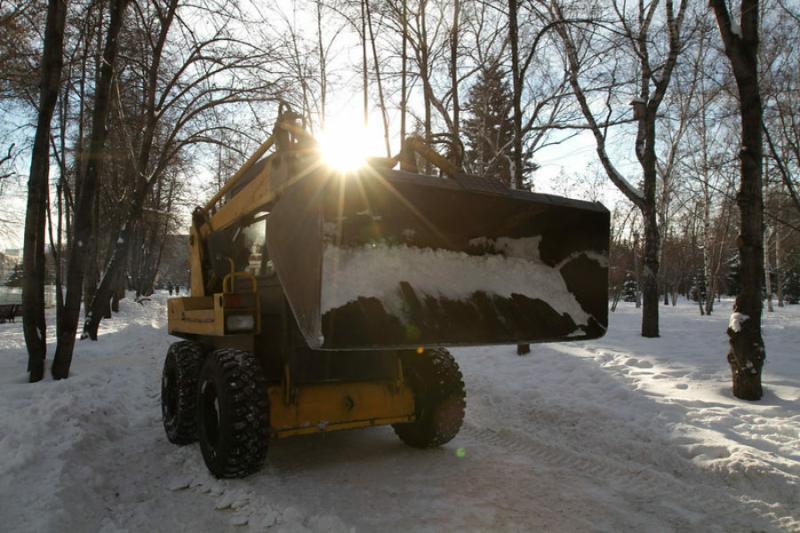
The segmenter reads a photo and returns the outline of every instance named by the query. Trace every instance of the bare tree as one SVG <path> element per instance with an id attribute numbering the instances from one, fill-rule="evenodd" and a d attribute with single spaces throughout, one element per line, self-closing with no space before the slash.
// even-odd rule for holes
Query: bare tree
<path id="1" fill-rule="evenodd" d="M 573 25 L 560 24 L 555 28 L 564 45 L 570 84 L 589 128 L 594 137 L 598 156 L 609 178 L 642 213 L 644 226 L 644 267 L 642 288 L 643 306 L 641 334 L 646 337 L 659 337 L 658 309 L 659 305 L 658 281 L 660 237 L 657 219 L 656 187 L 658 175 L 658 162 L 656 148 L 656 126 L 659 109 L 667 91 L 683 42 L 681 31 L 688 1 L 681 1 L 676 12 L 673 0 L 664 0 L 663 5 L 667 40 L 666 53 L 659 64 L 654 62 L 658 56 L 655 39 L 658 34 L 653 27 L 656 11 L 662 2 L 640 3 L 635 14 L 626 12 L 627 4 L 614 1 L 612 6 L 617 22 L 615 33 L 622 34 L 622 43 L 616 43 L 611 46 L 625 45 L 635 60 L 637 90 L 632 102 L 634 117 L 638 126 L 635 145 L 635 154 L 642 171 L 642 190 L 630 183 L 612 162 L 607 148 L 609 117 L 598 119 L 596 107 L 590 102 L 587 91 L 596 89 L 586 87 L 581 75 L 590 67 L 589 61 L 605 63 L 607 95 L 605 106 L 609 113 L 612 109 L 611 92 L 618 89 L 620 76 L 631 76 L 633 72 L 618 72 L 624 66 L 610 60 L 605 51 L 594 48 L 590 33 L 596 33 L 594 29 L 582 32 Z M 568 21 L 563 9 L 558 3 L 552 3 L 552 12 L 556 21 Z"/>
<path id="2" fill-rule="evenodd" d="M 179 14 L 179 0 L 169 0 L 167 9 L 155 12 L 160 29 L 151 51 L 152 59 L 144 80 L 142 135 L 133 150 L 134 187 L 121 227 L 113 239 L 108 261 L 86 317 L 83 330 L 85 336 L 96 339 L 99 324 L 114 292 L 115 282 L 127 261 L 131 236 L 141 217 L 148 196 L 167 168 L 182 151 L 193 145 L 218 142 L 215 138 L 216 133 L 229 127 L 211 120 L 209 116 L 214 110 L 245 103 L 257 103 L 272 97 L 279 88 L 269 79 L 259 77 L 263 67 L 273 56 L 272 49 L 259 47 L 231 35 L 224 24 L 206 36 L 199 36 Z M 162 56 L 173 21 L 179 22 L 187 42 L 182 43 L 187 54 L 182 62 L 168 66 Z M 162 139 L 157 150 L 154 143 L 157 132 Z"/>
<path id="3" fill-rule="evenodd" d="M 110 16 L 97 86 L 93 113 L 91 138 L 85 159 L 86 163 L 80 182 L 80 189 L 75 211 L 73 244 L 67 270 L 65 306 L 62 321 L 62 333 L 58 339 L 52 368 L 53 378 L 58 379 L 68 378 L 71 364 L 80 310 L 82 288 L 87 261 L 86 249 L 92 237 L 92 214 L 95 209 L 96 194 L 98 181 L 106 155 L 105 150 L 108 133 L 106 125 L 111 105 L 111 91 L 119 45 L 119 37 L 129 0 L 111 0 Z"/>

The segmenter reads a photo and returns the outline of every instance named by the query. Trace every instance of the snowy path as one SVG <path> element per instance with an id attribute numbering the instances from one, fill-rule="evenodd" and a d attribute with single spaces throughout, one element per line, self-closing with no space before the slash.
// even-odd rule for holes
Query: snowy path
<path id="1" fill-rule="evenodd" d="M 765 320 L 768 355 L 765 400 L 752 404 L 737 401 L 730 396 L 723 335 L 729 304 L 712 317 L 699 318 L 694 307 L 662 308 L 662 339 L 641 340 L 636 310 L 627 306 L 612 315 L 611 334 L 597 342 L 536 346 L 529 357 L 517 357 L 511 347 L 455 349 L 467 382 L 468 406 L 465 425 L 458 437 L 440 450 L 409 450 L 386 427 L 274 441 L 265 470 L 245 480 L 217 481 L 206 472 L 196 445 L 178 449 L 166 442 L 160 420 L 159 383 L 162 359 L 171 340 L 165 333 L 162 302 L 154 301 L 143 307 L 128 303 L 120 316 L 104 324 L 99 343 L 79 342 L 72 379 L 25 385 L 21 324 L 0 326 L 0 529 L 11 531 L 309 531 L 499 530 L 702 531 L 800 530 L 800 306 L 786 307 Z"/>

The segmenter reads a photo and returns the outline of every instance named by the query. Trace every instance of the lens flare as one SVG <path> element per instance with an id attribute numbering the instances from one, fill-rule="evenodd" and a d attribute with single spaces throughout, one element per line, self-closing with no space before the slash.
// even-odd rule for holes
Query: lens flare
<path id="1" fill-rule="evenodd" d="M 318 136 L 319 146 L 322 158 L 328 166 L 337 171 L 344 173 L 352 172 L 357 170 L 365 165 L 370 154 L 370 146 L 372 142 L 371 132 L 366 128 L 350 124 L 339 123 L 327 126 L 323 132 Z"/>

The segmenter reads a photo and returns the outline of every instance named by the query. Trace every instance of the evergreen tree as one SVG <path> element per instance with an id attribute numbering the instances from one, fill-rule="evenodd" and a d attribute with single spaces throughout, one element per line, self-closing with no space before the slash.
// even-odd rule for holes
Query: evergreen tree
<path id="1" fill-rule="evenodd" d="M 785 303 L 790 304 L 796 304 L 800 303 L 800 269 L 795 268 L 786 272 L 783 281 L 783 295 Z"/>
<path id="2" fill-rule="evenodd" d="M 623 301 L 628 302 L 637 302 L 638 287 L 637 283 L 631 273 L 628 273 L 623 284 Z"/>
<path id="3" fill-rule="evenodd" d="M 476 82 L 469 90 L 464 109 L 466 117 L 462 126 L 462 135 L 465 149 L 464 160 L 465 167 L 472 173 L 479 175 L 498 179 L 507 185 L 511 184 L 512 175 L 511 164 L 513 153 L 513 121 L 511 115 L 513 100 L 511 90 L 505 74 L 497 61 L 490 61 L 479 73 Z"/>
<path id="4" fill-rule="evenodd" d="M 783 283 L 782 287 L 784 302 L 790 304 L 796 304 L 800 303 L 800 254 L 796 253 L 790 256 L 783 275 Z"/>
<path id="5" fill-rule="evenodd" d="M 691 299 L 696 302 L 705 302 L 707 290 L 706 287 L 705 275 L 701 267 L 695 273 L 692 279 L 692 285 L 690 291 Z"/>

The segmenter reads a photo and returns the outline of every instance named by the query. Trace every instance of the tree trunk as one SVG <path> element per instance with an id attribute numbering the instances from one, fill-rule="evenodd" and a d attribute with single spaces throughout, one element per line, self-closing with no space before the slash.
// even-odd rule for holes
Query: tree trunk
<path id="1" fill-rule="evenodd" d="M 407 55 L 408 37 L 408 13 L 407 0 L 402 0 L 402 24 L 401 79 L 401 90 L 400 111 L 401 115 L 400 124 L 400 138 L 401 146 L 407 135 L 406 126 L 407 88 L 407 63 L 408 59 Z"/>
<path id="2" fill-rule="evenodd" d="M 763 224 L 763 257 L 764 279 L 768 313 L 774 312 L 772 301 L 771 273 L 769 252 L 770 228 L 767 224 Z M 768 158 L 764 158 L 764 169 L 763 180 L 764 184 L 763 193 L 763 203 L 767 205 L 769 196 L 769 177 Z"/>
<path id="3" fill-rule="evenodd" d="M 736 241 L 739 250 L 741 290 L 735 301 L 733 314 L 727 331 L 730 341 L 730 348 L 727 359 L 731 369 L 733 394 L 738 398 L 746 400 L 759 400 L 762 396 L 761 374 L 766 354 L 761 333 L 761 296 L 763 273 L 762 124 L 762 105 L 758 81 L 758 0 L 742 0 L 740 33 L 734 29 L 725 0 L 711 0 L 710 4 L 714 11 L 726 53 L 732 65 L 738 91 L 741 118 L 740 187 L 736 198 L 740 213 L 740 234 Z"/>
<path id="4" fill-rule="evenodd" d="M 106 42 L 104 47 L 102 65 L 96 92 L 92 121 L 92 127 L 89 150 L 85 157 L 86 165 L 75 209 L 74 236 L 67 272 L 66 294 L 62 334 L 58 340 L 52 368 L 53 378 L 60 379 L 68 377 L 72 358 L 80 311 L 82 287 L 87 259 L 88 240 L 91 236 L 91 228 L 98 178 L 101 173 L 107 135 L 106 123 L 111 103 L 110 93 L 118 47 L 118 38 L 128 0 L 111 0 L 110 19 Z"/>
<path id="5" fill-rule="evenodd" d="M 778 307 L 784 307 L 783 288 L 782 289 L 783 281 L 781 253 L 780 242 L 781 238 L 780 231 L 780 224 L 776 223 L 774 232 L 775 238 L 775 254 L 776 258 L 775 262 L 776 282 L 776 298 Z"/>
<path id="6" fill-rule="evenodd" d="M 124 272 L 117 276 L 116 286 L 114 292 L 111 302 L 111 308 L 112 312 L 119 312 L 119 301 L 125 297 L 125 279 Z"/>
<path id="7" fill-rule="evenodd" d="M 462 145 L 460 139 L 460 108 L 459 95 L 458 64 L 458 54 L 461 4 L 459 0 L 454 0 L 453 5 L 453 21 L 450 36 L 450 77 L 453 107 L 452 139 L 451 158 L 452 163 L 458 168 L 462 167 L 463 158 Z"/>
<path id="8" fill-rule="evenodd" d="M 94 297 L 99 278 L 98 257 L 99 250 L 97 241 L 99 217 L 99 202 L 95 201 L 92 212 L 90 225 L 91 229 L 88 238 L 83 239 L 85 250 L 85 257 L 83 289 L 84 314 L 89 312 L 88 302 L 91 302 Z"/>
<path id="9" fill-rule="evenodd" d="M 39 111 L 31 161 L 26 212 L 25 235 L 23 254 L 23 329 L 28 355 L 29 382 L 40 381 L 44 376 L 46 352 L 46 328 L 44 308 L 45 250 L 45 229 L 46 205 L 49 192 L 50 140 L 51 121 L 58 97 L 63 61 L 63 43 L 66 12 L 66 0 L 49 0 L 48 6 L 41 65 Z"/>
<path id="10" fill-rule="evenodd" d="M 659 267 L 658 255 L 659 241 L 659 234 L 656 219 L 656 213 L 654 207 L 644 212 L 644 250 L 642 282 L 641 290 L 642 294 L 642 321 L 641 334 L 645 337 L 659 337 L 659 299 L 657 278 Z"/>
<path id="11" fill-rule="evenodd" d="M 62 288 L 63 286 L 63 264 L 64 250 L 62 236 L 62 220 L 64 219 L 63 206 L 63 189 L 66 178 L 63 174 L 57 187 L 57 195 L 58 201 L 57 212 L 58 216 L 56 248 L 58 251 L 55 269 L 56 313 L 56 337 L 60 336 L 61 330 L 64 300 Z"/>
<path id="12" fill-rule="evenodd" d="M 514 138 L 512 188 L 519 189 L 523 189 L 523 169 L 522 146 L 522 117 L 521 104 L 522 82 L 520 74 L 518 47 L 519 41 L 518 34 L 517 13 L 518 9 L 517 0 L 508 0 L 509 16 L 509 37 L 511 50 L 512 70 L 513 110 Z"/>
<path id="13" fill-rule="evenodd" d="M 418 16 L 420 20 L 418 27 L 420 28 L 419 47 L 419 59 L 420 75 L 422 79 L 423 85 L 424 125 L 425 142 L 431 146 L 433 139 L 432 133 L 431 98 L 432 89 L 430 85 L 430 77 L 429 54 L 427 34 L 427 21 L 426 12 L 428 0 L 420 0 Z M 426 158 L 425 163 L 425 174 L 432 174 L 432 165 Z"/>
<path id="14" fill-rule="evenodd" d="M 372 53 L 379 99 L 379 103 L 384 131 L 384 136 L 386 155 L 389 159 L 392 155 L 391 150 L 388 117 L 384 96 L 380 67 L 372 21 L 371 9 L 367 0 L 364 0 L 364 6 L 370 38 L 371 48 Z"/>
<path id="15" fill-rule="evenodd" d="M 320 126 L 324 131 L 325 127 L 326 111 L 327 89 L 327 55 L 323 43 L 322 5 L 322 0 L 317 0 L 316 5 L 316 10 L 318 57 L 320 72 Z"/>
<path id="16" fill-rule="evenodd" d="M 362 110 L 363 114 L 363 125 L 365 128 L 368 124 L 368 71 L 366 35 L 366 24 L 365 3 L 369 0 L 361 0 L 361 23 L 362 67 L 363 72 L 362 73 L 363 106 Z"/>
<path id="17" fill-rule="evenodd" d="M 770 265 L 769 248 L 770 232 L 769 227 L 765 225 L 764 229 L 763 246 L 763 261 L 765 290 L 767 303 L 767 312 L 774 312 L 772 300 L 771 268 Z"/>
<path id="18" fill-rule="evenodd" d="M 86 305 L 91 309 L 87 313 L 83 327 L 82 338 L 88 337 L 92 340 L 97 340 L 98 328 L 105 311 L 113 295 L 116 279 L 122 270 L 127 260 L 132 231 L 139 216 L 144 199 L 133 198 L 133 203 L 126 218 L 126 223 L 121 230 L 118 237 L 113 246 L 112 252 L 103 276 L 97 288 L 94 299 Z M 141 194 L 146 197 L 146 190 Z"/>
<path id="19" fill-rule="evenodd" d="M 619 302 L 622 292 L 621 286 L 615 286 L 612 290 L 610 311 L 615 312 Z"/>

